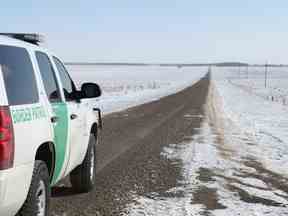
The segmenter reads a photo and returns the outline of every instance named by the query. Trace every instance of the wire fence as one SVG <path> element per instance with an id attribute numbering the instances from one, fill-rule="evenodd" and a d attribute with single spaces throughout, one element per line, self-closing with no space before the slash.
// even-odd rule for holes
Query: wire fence
<path id="1" fill-rule="evenodd" d="M 288 67 L 273 67 L 268 65 L 260 67 L 251 66 L 247 66 L 237 67 L 225 69 L 227 76 L 232 84 L 249 92 L 271 101 L 279 103 L 284 105 L 288 105 Z"/>

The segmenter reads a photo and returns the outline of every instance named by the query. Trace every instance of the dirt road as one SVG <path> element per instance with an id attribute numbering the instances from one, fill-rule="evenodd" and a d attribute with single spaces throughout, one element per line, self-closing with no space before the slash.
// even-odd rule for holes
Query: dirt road
<path id="1" fill-rule="evenodd" d="M 258 212 L 269 215 L 279 215 L 288 213 L 286 209 L 288 197 L 287 179 L 265 169 L 257 160 L 246 155 L 238 155 L 235 145 L 254 145 L 246 137 L 236 136 L 237 132 L 232 131 L 234 138 L 227 141 L 221 118 L 214 118 L 218 111 L 210 104 L 214 97 L 211 93 L 210 77 L 208 75 L 197 83 L 183 91 L 156 101 L 120 112 L 106 116 L 104 120 L 104 128 L 101 138 L 100 145 L 97 150 L 97 171 L 96 189 L 89 194 L 74 194 L 68 183 L 53 189 L 53 196 L 51 204 L 51 216 L 96 215 L 106 216 L 115 215 L 174 215 L 212 215 L 226 211 L 226 215 L 254 215 Z M 232 149 L 232 143 L 236 143 Z"/>
<path id="2" fill-rule="evenodd" d="M 69 187 L 56 188 L 52 202 L 52 215 L 88 215 L 119 215 L 124 209 L 126 204 L 132 201 L 133 197 L 130 193 L 136 193 L 140 195 L 144 195 L 153 192 L 163 193 L 168 189 L 176 185 L 176 182 L 180 173 L 180 169 L 163 160 L 159 157 L 163 147 L 168 144 L 181 142 L 186 135 L 190 135 L 194 133 L 194 128 L 200 128 L 201 118 L 196 118 L 192 121 L 183 119 L 183 115 L 198 115 L 204 112 L 202 107 L 206 100 L 209 83 L 208 77 L 202 80 L 191 87 L 179 93 L 166 97 L 161 100 L 150 103 L 121 112 L 106 116 L 104 120 L 104 128 L 101 138 L 101 144 L 97 150 L 97 170 L 98 170 L 96 183 L 97 187 L 94 191 L 88 194 L 73 194 Z"/>

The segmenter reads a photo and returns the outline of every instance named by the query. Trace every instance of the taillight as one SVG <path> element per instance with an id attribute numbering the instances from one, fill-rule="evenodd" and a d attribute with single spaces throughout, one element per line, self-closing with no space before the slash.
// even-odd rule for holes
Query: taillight
<path id="1" fill-rule="evenodd" d="M 0 170 L 8 169 L 12 167 L 13 167 L 14 157 L 14 132 L 13 127 L 12 120 L 9 108 L 8 106 L 1 106 L 0 109 Z"/>

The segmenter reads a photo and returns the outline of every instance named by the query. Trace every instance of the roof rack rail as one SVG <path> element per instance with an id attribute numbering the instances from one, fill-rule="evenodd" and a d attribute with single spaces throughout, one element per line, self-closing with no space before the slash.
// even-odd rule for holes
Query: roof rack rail
<path id="1" fill-rule="evenodd" d="M 34 44 L 35 45 L 40 45 L 38 44 L 44 42 L 44 36 L 39 34 L 33 33 L 0 33 L 0 35 L 6 36 L 20 40 L 30 43 Z"/>

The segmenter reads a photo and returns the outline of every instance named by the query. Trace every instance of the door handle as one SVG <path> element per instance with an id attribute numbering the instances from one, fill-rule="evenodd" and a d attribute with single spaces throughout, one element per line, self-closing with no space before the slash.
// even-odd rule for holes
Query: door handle
<path id="1" fill-rule="evenodd" d="M 57 116 L 53 116 L 52 118 L 51 116 L 51 121 L 52 123 L 56 123 L 59 119 L 59 117 Z"/>
<path id="2" fill-rule="evenodd" d="M 70 117 L 71 120 L 73 120 L 77 118 L 78 116 L 75 114 L 71 114 Z"/>

